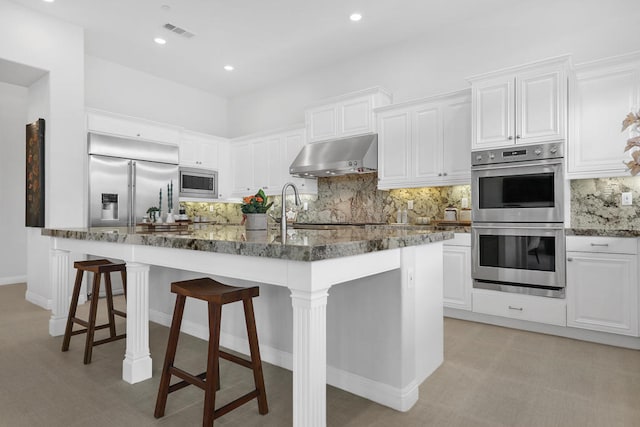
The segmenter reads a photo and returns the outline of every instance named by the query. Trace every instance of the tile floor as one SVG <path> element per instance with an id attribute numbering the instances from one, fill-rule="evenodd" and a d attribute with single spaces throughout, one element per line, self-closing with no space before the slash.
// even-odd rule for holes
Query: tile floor
<path id="1" fill-rule="evenodd" d="M 327 392 L 328 426 L 418 427 L 427 426 L 544 426 L 580 427 L 640 426 L 640 351 L 631 350 L 452 319 L 445 319 L 445 362 L 420 388 L 420 400 L 409 412 L 400 413 L 332 387 Z M 83 336 L 73 336 L 70 352 L 60 352 L 61 338 L 48 336 L 49 312 L 24 301 L 25 284 L 0 286 L 0 426 L 61 426 L 201 426 L 202 392 L 194 387 L 184 389 L 169 396 L 165 418 L 155 420 L 153 415 L 160 368 L 169 329 L 152 323 L 150 327 L 150 345 L 153 358 L 154 378 L 132 386 L 120 380 L 125 341 L 119 341 L 94 348 L 92 364 L 86 366 L 82 364 Z M 252 402 L 216 420 L 218 426 L 291 426 L 291 372 L 265 363 L 264 369 L 270 412 L 265 416 L 258 415 L 256 403 Z M 251 388 L 251 371 L 222 360 L 221 367 L 223 390 L 219 395 L 219 404 L 223 404 Z M 188 370 L 203 371 L 206 352 L 206 342 L 184 335 L 181 339 L 178 355 L 180 366 Z"/>

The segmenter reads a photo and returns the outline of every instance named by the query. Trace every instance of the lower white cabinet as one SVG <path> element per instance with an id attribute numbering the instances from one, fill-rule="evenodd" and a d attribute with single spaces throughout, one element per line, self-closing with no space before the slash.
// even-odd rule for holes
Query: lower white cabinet
<path id="1" fill-rule="evenodd" d="M 510 318 L 560 326 L 566 326 L 566 304 L 564 299 L 534 296 L 480 289 L 473 289 L 472 295 L 473 301 L 473 312 Z"/>
<path id="2" fill-rule="evenodd" d="M 633 336 L 638 336 L 639 329 L 638 320 L 639 301 L 638 296 L 638 271 L 637 238 L 614 238 L 567 236 L 567 326 Z"/>
<path id="3" fill-rule="evenodd" d="M 456 234 L 454 239 L 445 241 L 443 248 L 443 281 L 444 285 L 443 292 L 444 306 L 458 309 L 471 310 L 471 292 L 472 288 L 470 234 Z"/>

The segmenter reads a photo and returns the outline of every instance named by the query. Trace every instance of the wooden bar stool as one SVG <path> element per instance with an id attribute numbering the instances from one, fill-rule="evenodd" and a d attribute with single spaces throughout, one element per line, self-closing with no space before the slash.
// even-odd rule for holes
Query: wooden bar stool
<path id="1" fill-rule="evenodd" d="M 126 313 L 115 309 L 113 305 L 113 297 L 110 273 L 120 271 L 126 297 L 126 267 L 124 263 L 118 263 L 103 259 L 74 262 L 74 266 L 77 270 L 71 303 L 62 346 L 62 351 L 68 351 L 70 342 L 71 336 L 86 333 L 86 339 L 84 357 L 84 364 L 91 363 L 92 347 L 124 338 L 126 334 L 117 335 L 115 325 L 115 315 L 126 317 Z M 84 320 L 76 317 L 76 313 L 84 271 L 93 272 L 93 281 L 89 314 L 89 320 Z M 104 324 L 96 326 L 96 319 L 100 286 L 100 278 L 102 274 L 105 278 L 105 291 L 107 300 L 108 322 Z M 95 330 L 109 328 L 110 332 L 109 338 L 94 341 Z M 73 331 L 73 323 L 84 326 L 84 329 Z"/>
<path id="2" fill-rule="evenodd" d="M 252 299 L 259 295 L 259 287 L 244 288 L 228 286 L 209 278 L 196 279 L 171 283 L 171 291 L 177 294 L 176 301 L 154 415 L 157 419 L 164 415 L 168 394 L 192 384 L 205 391 L 203 426 L 212 426 L 215 419 L 248 402 L 257 397 L 259 413 L 263 415 L 268 414 L 268 409 L 260 356 Z M 207 370 L 199 375 L 190 374 L 174 366 L 174 362 L 186 297 L 192 297 L 208 302 L 209 336 Z M 221 313 L 222 305 L 242 300 L 244 307 L 245 318 L 251 357 L 251 362 L 219 349 Z M 255 389 L 218 409 L 215 409 L 216 388 L 219 388 L 219 357 L 220 357 L 253 370 Z M 178 377 L 183 380 L 170 386 L 171 375 Z"/>

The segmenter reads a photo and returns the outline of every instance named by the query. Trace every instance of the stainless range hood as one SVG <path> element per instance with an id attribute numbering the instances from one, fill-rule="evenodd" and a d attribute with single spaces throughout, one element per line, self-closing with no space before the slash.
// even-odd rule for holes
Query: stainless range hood
<path id="1" fill-rule="evenodd" d="M 322 142 L 306 144 L 290 166 L 290 174 L 302 177 L 326 177 L 353 174 L 375 172 L 377 168 L 377 147 L 378 138 L 376 133 Z"/>

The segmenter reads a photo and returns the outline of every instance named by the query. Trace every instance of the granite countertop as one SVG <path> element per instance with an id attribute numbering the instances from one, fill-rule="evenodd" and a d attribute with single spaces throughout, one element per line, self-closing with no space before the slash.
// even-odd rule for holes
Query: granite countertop
<path id="1" fill-rule="evenodd" d="M 566 228 L 564 233 L 568 236 L 591 236 L 614 237 L 628 237 L 633 238 L 640 237 L 640 229 L 616 229 L 594 228 Z"/>
<path id="2" fill-rule="evenodd" d="M 63 238 L 195 250 L 239 255 L 286 259 L 298 261 L 314 261 L 355 255 L 384 250 L 425 244 L 454 238 L 454 230 L 427 228 L 402 228 L 387 226 L 350 227 L 336 230 L 289 229 L 286 244 L 281 242 L 279 229 L 271 229 L 263 231 L 247 231 L 244 227 L 236 225 L 208 225 L 177 232 L 154 232 L 144 231 L 140 228 L 106 228 L 42 229 L 42 235 Z"/>

